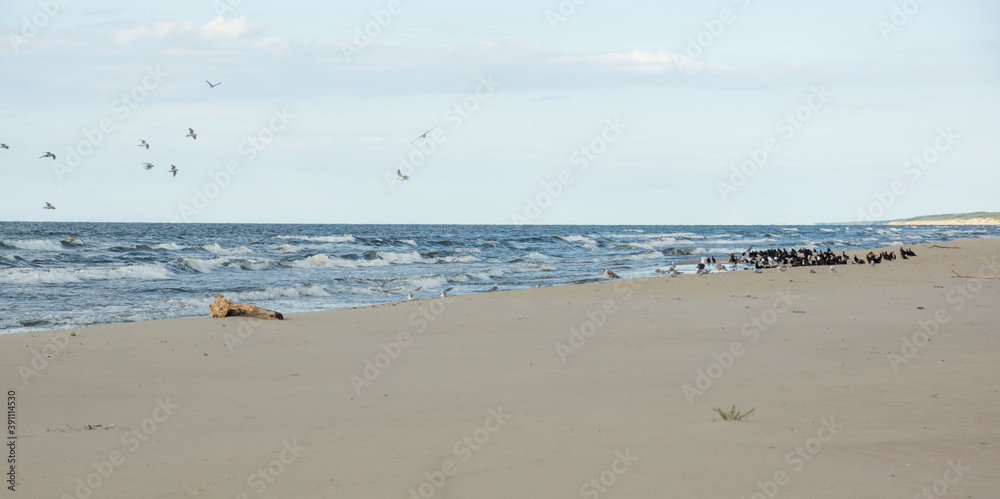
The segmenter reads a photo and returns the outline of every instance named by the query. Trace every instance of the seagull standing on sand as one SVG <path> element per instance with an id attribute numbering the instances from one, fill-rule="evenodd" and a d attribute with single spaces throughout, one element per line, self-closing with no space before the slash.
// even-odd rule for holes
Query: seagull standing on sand
<path id="1" fill-rule="evenodd" d="M 497 284 L 493 284 L 493 286 L 487 291 L 489 292 L 493 292 L 498 290 L 498 286 Z"/>
<path id="2" fill-rule="evenodd" d="M 179 171 L 176 167 L 175 165 L 171 165 L 171 169 L 167 172 L 173 174 L 173 177 L 176 177 L 177 172 Z"/>
<path id="3" fill-rule="evenodd" d="M 436 127 L 435 127 L 428 130 L 422 134 L 412 141 L 411 140 L 411 144 L 421 139 L 426 137 L 430 132 L 436 129 Z"/>
<path id="4" fill-rule="evenodd" d="M 612 271 L 608 268 L 604 269 L 604 274 L 609 278 L 614 279 L 618 279 L 620 278 L 616 273 Z"/>
<path id="5" fill-rule="evenodd" d="M 42 156 L 38 158 L 40 159 L 44 159 L 42 158 L 50 157 L 54 160 L 56 159 L 56 155 L 50 152 L 44 152 L 46 153 Z"/>
<path id="6" fill-rule="evenodd" d="M 144 169 L 148 171 L 149 170 L 153 168 L 155 166 L 151 163 L 144 163 Z"/>
<path id="7" fill-rule="evenodd" d="M 832 266 L 828 269 L 833 273 L 837 273 L 837 269 L 834 267 Z"/>
<path id="8" fill-rule="evenodd" d="M 141 143 L 137 146 L 141 147 L 145 147 L 148 151 L 149 148 L 149 145 L 145 140 L 141 140 Z"/>
<path id="9" fill-rule="evenodd" d="M 409 179 L 409 176 L 401 174 L 401 170 L 397 169 L 397 180 L 400 181 L 404 181 Z"/>
<path id="10" fill-rule="evenodd" d="M 55 210 L 56 208 L 48 202 L 45 202 L 46 206 L 43 207 L 43 209 L 46 209 Z"/>
<path id="11" fill-rule="evenodd" d="M 222 82 L 216 83 L 217 84 L 212 84 L 211 82 L 206 79 L 205 81 L 209 84 L 210 88 L 214 88 L 214 87 L 222 84 Z"/>
<path id="12" fill-rule="evenodd" d="M 197 137 L 197 135 L 192 128 L 189 127 L 189 134 L 185 136 L 190 137 L 192 137 L 192 139 L 196 139 Z"/>
<path id="13" fill-rule="evenodd" d="M 441 298 L 443 298 L 447 297 L 447 293 L 453 289 L 454 288 L 450 287 L 443 290 L 442 291 L 440 295 Z"/>
<path id="14" fill-rule="evenodd" d="M 415 293 L 421 289 L 422 289 L 422 286 L 421 286 L 417 288 L 416 288 L 411 291 L 407 293 L 407 300 L 413 300 L 414 293 Z"/>

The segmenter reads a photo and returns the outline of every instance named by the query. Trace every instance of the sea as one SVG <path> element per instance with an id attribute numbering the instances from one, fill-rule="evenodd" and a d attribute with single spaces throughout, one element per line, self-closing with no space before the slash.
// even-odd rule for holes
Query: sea
<path id="1" fill-rule="evenodd" d="M 1000 238 L 999 226 L 892 226 L 886 225 L 704 226 L 348 225 L 233 224 L 62 223 L 0 222 L 0 334 L 185 317 L 205 317 L 215 292 L 237 301 L 287 313 L 338 309 L 406 300 L 410 290 L 417 299 L 436 297 L 446 288 L 453 288 L 449 295 L 484 293 L 495 284 L 501 290 L 568 285 L 606 280 L 602 271 L 609 267 L 623 278 L 655 275 L 654 269 L 679 262 L 678 270 L 694 273 L 693 259 L 711 255 L 722 260 L 751 248 L 799 248 L 849 250 L 950 241 L 958 238 Z"/>

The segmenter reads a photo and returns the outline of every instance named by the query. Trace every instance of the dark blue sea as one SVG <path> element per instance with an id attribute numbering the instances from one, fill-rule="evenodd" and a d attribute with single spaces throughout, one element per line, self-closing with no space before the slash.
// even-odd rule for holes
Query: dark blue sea
<path id="1" fill-rule="evenodd" d="M 726 257 L 752 247 L 859 249 L 971 238 L 1000 237 L 1000 227 L 990 226 L 622 226 L 557 226 L 152 224 L 0 222 L 0 333 L 67 328 L 167 318 L 206 316 L 214 293 L 285 313 L 325 310 L 405 300 L 407 292 L 419 287 L 415 298 L 431 298 L 450 286 L 456 295 L 485 292 L 495 283 L 501 290 L 569 284 L 602 280 L 604 267 L 610 267 L 623 277 L 653 276 L 655 268 L 702 256 Z M 694 270 L 681 264 L 677 270 Z"/>

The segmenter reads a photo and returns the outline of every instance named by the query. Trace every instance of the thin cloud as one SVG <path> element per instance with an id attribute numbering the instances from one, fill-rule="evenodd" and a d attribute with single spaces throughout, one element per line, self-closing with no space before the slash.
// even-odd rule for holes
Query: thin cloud
<path id="1" fill-rule="evenodd" d="M 126 44 L 145 39 L 161 40 L 174 37 L 195 38 L 208 41 L 223 40 L 238 40 L 244 37 L 260 32 L 261 29 L 250 24 L 244 16 L 233 19 L 226 19 L 222 16 L 218 16 L 211 21 L 200 26 L 191 21 L 164 20 L 148 24 L 144 24 L 118 31 L 115 36 L 116 44 Z"/>

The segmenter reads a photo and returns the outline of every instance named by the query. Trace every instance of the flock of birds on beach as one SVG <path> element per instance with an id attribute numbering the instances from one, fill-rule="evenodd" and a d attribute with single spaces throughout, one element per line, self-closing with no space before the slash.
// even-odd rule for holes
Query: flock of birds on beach
<path id="1" fill-rule="evenodd" d="M 752 251 L 752 247 L 738 256 L 734 253 L 729 255 L 729 269 L 725 264 L 717 262 L 715 257 L 702 257 L 695 267 L 695 275 L 711 274 L 713 269 L 718 272 L 745 270 L 751 270 L 759 275 L 766 269 L 773 269 L 784 273 L 788 267 L 803 267 L 828 266 L 831 273 L 838 273 L 836 266 L 849 264 L 868 265 L 874 268 L 884 261 L 891 261 L 897 259 L 894 251 L 883 251 L 877 255 L 870 250 L 863 260 L 856 256 L 850 257 L 843 252 L 839 255 L 828 249 L 822 252 L 805 248 L 787 250 L 779 248 L 760 251 Z M 379 283 L 371 291 L 389 295 L 400 292 L 402 288 L 387 288 L 388 285 L 397 279 L 393 278 Z M 654 274 L 676 277 L 685 273 L 676 269 L 676 264 L 671 264 L 667 270 L 656 268 Z M 918 255 L 910 249 L 899 247 L 900 258 L 904 260 Z M 609 268 L 605 268 L 603 274 L 607 279 L 621 279 L 619 275 Z M 415 294 L 424 287 L 420 286 L 406 293 L 407 300 L 414 300 Z M 454 288 L 450 287 L 441 291 L 440 297 L 444 298 Z M 486 292 L 492 292 L 500 290 L 495 282 Z M 816 269 L 810 268 L 809 273 L 816 273 Z M 536 283 L 534 288 L 540 288 L 542 284 Z"/>
<path id="2" fill-rule="evenodd" d="M 57 158 L 56 154 L 49 151 L 47 151 L 37 159 L 51 158 L 54 162 Z M 190 137 L 195 141 L 197 138 L 197 134 L 193 129 L 189 127 L 186 137 Z M 176 166 L 171 164 L 171 168 L 166 172 L 172 174 L 172 177 L 176 177 L 179 170 Z M 144 147 L 147 151 L 150 147 L 150 144 L 144 139 L 140 139 L 139 147 Z M 148 171 L 155 167 L 154 164 L 146 162 L 147 163 L 141 163 L 144 169 Z M 45 202 L 43 209 L 50 210 L 56 210 L 55 206 L 48 202 Z M 207 82 L 211 89 L 222 84 L 222 82 L 216 83 L 214 84 L 206 79 L 206 84 Z M 11 148 L 5 143 L 0 143 L 0 148 L 5 150 Z"/>

